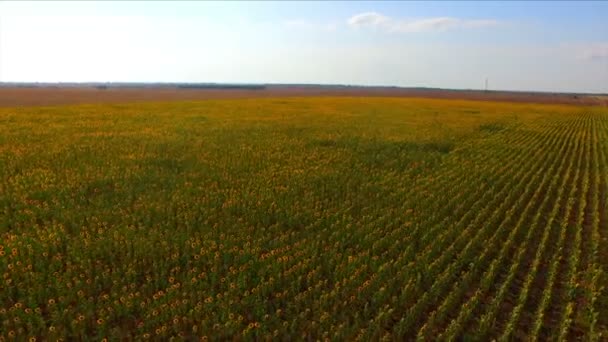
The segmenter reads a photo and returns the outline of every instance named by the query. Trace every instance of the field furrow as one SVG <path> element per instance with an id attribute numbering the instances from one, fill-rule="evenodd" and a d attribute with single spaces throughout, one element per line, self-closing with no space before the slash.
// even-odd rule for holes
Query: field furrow
<path id="1" fill-rule="evenodd" d="M 532 259 L 533 254 L 538 248 L 544 229 L 537 225 L 532 227 L 538 229 L 529 229 L 523 244 L 519 248 L 512 251 L 511 258 L 512 262 L 503 274 L 503 279 L 499 279 L 491 289 L 485 302 L 487 307 L 478 320 L 477 326 L 472 333 L 479 338 L 486 338 L 490 328 L 496 333 L 502 330 L 502 325 L 508 317 L 509 310 L 516 305 L 517 293 L 523 283 Z M 571 166 L 576 157 L 579 145 L 577 141 L 577 129 L 580 124 L 576 121 L 575 125 L 564 125 L 564 129 L 571 134 L 564 139 L 565 145 L 555 152 L 560 161 L 553 174 L 550 191 L 543 190 L 542 195 L 537 200 L 537 209 L 530 211 L 530 216 L 521 220 L 518 225 L 528 226 L 528 221 L 533 219 L 534 215 L 544 211 L 552 199 L 544 194 L 555 192 L 562 185 L 567 184 L 573 175 L 565 166 Z M 560 177 L 555 177 L 556 173 Z"/>
<path id="2" fill-rule="evenodd" d="M 494 235 L 491 239 L 486 240 L 485 249 L 480 254 L 473 270 L 469 270 L 460 274 L 460 284 L 455 284 L 456 289 L 450 290 L 448 296 L 444 302 L 444 306 L 454 300 L 452 296 L 459 296 L 467 289 L 474 290 L 475 287 L 470 284 L 476 277 L 476 272 L 484 267 L 484 263 L 487 263 L 486 259 L 492 259 L 494 251 L 499 250 L 494 245 L 501 241 L 501 238 L 494 238 L 498 235 Z M 508 229 L 505 229 L 503 224 L 509 222 L 503 218 L 497 221 L 488 220 L 484 226 L 485 227 L 493 227 L 497 222 L 503 222 L 496 230 L 496 232 L 504 232 L 505 235 Z M 431 319 L 435 319 L 439 315 L 446 313 L 442 313 L 447 309 L 440 307 L 439 311 L 432 312 Z M 505 210 L 498 207 L 497 212 L 504 212 Z M 515 207 L 506 211 L 519 211 Z M 517 190 L 511 187 L 511 191 L 517 194 Z M 489 207 L 493 207 L 491 203 Z M 424 328 L 428 329 L 426 325 Z M 548 170 L 542 170 L 545 172 Z"/>
<path id="3" fill-rule="evenodd" d="M 516 290 L 520 291 L 517 300 L 517 304 L 511 313 L 506 324 L 505 330 L 501 336 L 501 340 L 507 340 L 515 333 L 516 323 L 525 307 L 525 302 L 529 296 L 529 292 L 533 284 L 532 283 L 538 272 L 538 268 L 540 263 L 543 258 L 542 255 L 544 250 L 548 244 L 554 244 L 551 241 L 547 244 L 547 239 L 550 233 L 556 230 L 545 228 L 542 239 L 538 244 L 538 248 L 535 253 L 530 269 L 526 275 L 521 288 Z M 581 192 L 584 170 L 581 170 L 583 161 L 583 156 L 586 144 L 585 136 L 581 134 L 577 138 L 577 145 L 579 145 L 579 149 L 577 152 L 577 161 L 573 166 L 575 174 L 571 183 L 576 185 L 577 192 L 569 198 L 574 199 L 579 197 Z M 576 205 L 572 212 L 573 213 L 577 210 Z M 573 248 L 578 249 L 576 242 Z M 582 129 L 585 129 L 586 125 L 583 124 Z M 567 228 L 572 230 L 572 227 Z M 546 197 L 551 198 L 551 196 Z"/>
<path id="4" fill-rule="evenodd" d="M 446 339 L 454 339 L 457 335 L 461 334 L 467 323 L 481 308 L 482 301 L 499 275 L 499 271 L 507 266 L 513 255 L 522 253 L 525 249 L 530 240 L 530 236 L 535 231 L 531 229 L 524 230 L 523 228 L 528 221 L 535 210 L 533 203 L 539 203 L 540 198 L 528 201 L 526 207 L 519 216 L 513 215 L 512 220 L 516 219 L 515 228 L 512 229 L 507 240 L 501 246 L 498 255 L 484 272 L 479 282 L 479 286 L 476 291 L 474 287 L 467 289 L 469 294 L 468 301 L 462 304 L 459 312 L 441 336 Z M 557 196 L 560 197 L 564 188 L 560 186 L 557 190 Z M 515 253 L 514 244 L 519 245 L 519 251 Z M 552 217 L 549 216 L 548 225 L 552 224 Z M 554 212 L 557 208 L 558 207 L 554 207 Z"/>
<path id="5" fill-rule="evenodd" d="M 608 141 L 608 118 L 606 114 L 598 113 L 597 127 L 598 129 L 598 140 L 599 178 L 598 182 L 599 186 L 597 197 L 598 197 L 597 226 L 598 244 L 597 261 L 595 279 L 595 294 L 594 312 L 597 316 L 596 329 L 598 334 L 605 338 L 608 336 L 608 291 L 606 285 L 608 282 L 608 249 L 604 247 L 608 242 Z"/>
<path id="6" fill-rule="evenodd" d="M 556 276 L 555 274 L 557 266 L 557 262 L 551 265 L 549 261 L 554 260 L 560 260 L 563 256 L 554 254 L 565 248 L 563 244 L 566 234 L 563 224 L 559 230 L 559 242 L 548 242 L 549 250 L 554 251 L 549 255 L 538 259 L 539 268 L 537 272 L 537 280 L 533 281 L 529 286 L 530 291 L 527 302 L 522 307 L 536 308 L 535 311 L 522 313 L 522 320 L 519 328 L 515 327 L 521 334 L 520 339 L 526 336 L 537 337 L 539 326 L 542 323 L 542 309 L 538 309 L 541 298 L 547 297 L 551 296 L 551 292 L 553 289 L 553 282 Z M 585 145 L 584 154 L 584 160 L 579 162 L 579 164 L 574 166 L 577 170 L 577 174 L 579 181 L 577 188 L 579 193 L 574 195 L 576 197 L 580 196 L 580 191 L 587 177 L 587 171 L 589 164 L 589 152 L 588 125 L 585 126 L 585 135 L 582 139 Z M 528 332 L 531 326 L 535 331 L 532 333 Z M 537 313 L 536 309 L 541 311 Z M 551 214 L 556 214 L 556 211 Z"/>

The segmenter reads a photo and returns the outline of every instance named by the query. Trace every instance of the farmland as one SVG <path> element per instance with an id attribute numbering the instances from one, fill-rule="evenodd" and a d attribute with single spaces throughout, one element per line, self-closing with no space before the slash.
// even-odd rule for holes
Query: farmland
<path id="1" fill-rule="evenodd" d="M 289 340 L 419 340 L 608 339 L 608 207 L 608 111 L 605 107 L 413 98 L 273 97 L 248 99 L 215 99 L 193 102 L 43 106 L 0 109 L 0 339 L 157 339 L 179 338 Z"/>

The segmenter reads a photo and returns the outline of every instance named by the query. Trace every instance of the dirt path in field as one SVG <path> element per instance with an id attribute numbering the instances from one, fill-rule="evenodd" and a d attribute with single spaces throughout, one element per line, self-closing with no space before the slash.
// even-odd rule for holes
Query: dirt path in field
<path id="1" fill-rule="evenodd" d="M 233 98 L 287 97 L 312 96 L 329 96 L 414 97 L 490 101 L 496 101 L 593 105 L 608 105 L 608 97 L 566 94 L 484 91 L 425 89 L 414 88 L 366 87 L 283 86 L 268 86 L 264 89 L 182 89 L 174 87 L 138 87 L 98 89 L 94 87 L 0 87 L 0 107 L 39 106 L 78 104 L 119 103 L 160 101 L 174 101 Z"/>

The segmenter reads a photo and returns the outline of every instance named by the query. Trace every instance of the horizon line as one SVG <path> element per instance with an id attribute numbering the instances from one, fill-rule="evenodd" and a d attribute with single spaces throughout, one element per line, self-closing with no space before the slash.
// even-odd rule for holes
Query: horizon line
<path id="1" fill-rule="evenodd" d="M 56 82 L 37 81 L 0 81 L 0 88 L 10 85 L 17 85 L 36 86 L 40 87 L 58 85 L 81 85 L 92 86 L 107 85 L 140 86 L 144 85 L 171 86 L 187 85 L 230 86 L 241 86 L 245 87 L 258 86 L 279 86 L 292 87 L 296 86 L 307 87 L 326 87 L 359 88 L 370 88 L 383 89 L 390 88 L 395 89 L 412 90 L 417 89 L 445 91 L 467 91 L 490 92 L 525 93 L 547 94 L 608 96 L 608 93 L 602 92 L 549 91 L 539 90 L 522 90 L 500 89 L 462 88 L 449 88 L 422 86 L 373 85 L 350 84 L 334 83 L 276 83 L 272 82 L 268 83 L 256 82 L 198 82 L 150 81 L 63 81 Z"/>

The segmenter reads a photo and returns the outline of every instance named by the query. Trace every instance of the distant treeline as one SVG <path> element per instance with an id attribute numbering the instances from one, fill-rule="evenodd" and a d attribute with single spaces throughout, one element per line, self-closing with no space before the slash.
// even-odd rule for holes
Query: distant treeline
<path id="1" fill-rule="evenodd" d="M 188 89 L 234 89 L 255 90 L 261 90 L 266 89 L 266 85 L 248 85 L 226 84 L 181 84 L 176 86 L 177 88 Z"/>

